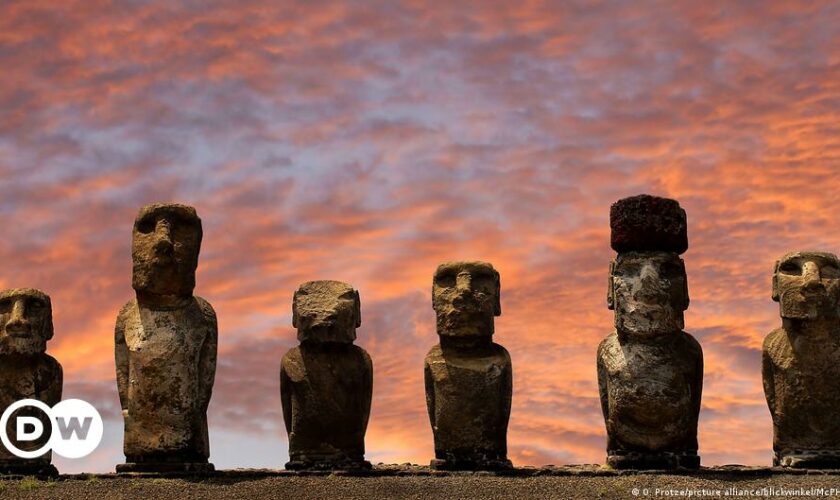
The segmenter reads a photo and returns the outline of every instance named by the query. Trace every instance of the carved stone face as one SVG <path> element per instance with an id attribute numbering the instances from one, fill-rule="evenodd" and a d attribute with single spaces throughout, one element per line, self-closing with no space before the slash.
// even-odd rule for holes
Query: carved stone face
<path id="1" fill-rule="evenodd" d="M 133 275 L 132 286 L 137 291 L 152 295 L 167 296 L 190 296 L 195 285 L 195 277 L 202 234 L 201 222 L 196 213 L 194 208 L 176 204 L 156 204 L 143 207 L 135 220 L 132 243 Z"/>
<path id="2" fill-rule="evenodd" d="M 46 342 L 53 337 L 52 315 L 50 298 L 44 293 L 34 289 L 13 289 L 0 292 L 0 354 L 37 354 L 46 352 Z"/>
<path id="3" fill-rule="evenodd" d="M 680 331 L 684 328 L 683 312 L 687 309 L 689 303 L 686 274 L 683 261 L 673 252 L 628 252 L 620 254 L 611 265 L 608 304 L 610 308 L 615 310 L 615 325 L 618 331 L 638 336 L 652 336 Z"/>
<path id="4" fill-rule="evenodd" d="M 483 262 L 451 262 L 439 265 L 433 280 L 433 307 L 436 313 L 438 335 L 467 337 L 472 336 L 491 336 L 494 332 L 494 317 L 501 315 L 500 298 L 500 276 L 491 264 Z"/>
<path id="5" fill-rule="evenodd" d="M 323 343 L 331 342 L 340 343 L 352 343 L 356 337 L 355 329 L 361 325 L 360 300 L 359 293 L 347 284 L 342 282 L 325 280 L 308 282 L 301 285 L 294 295 L 293 302 L 293 325 L 298 331 L 298 340 L 302 342 Z"/>
<path id="6" fill-rule="evenodd" d="M 787 254 L 777 261 L 773 279 L 773 300 L 780 302 L 780 313 L 783 318 L 800 319 L 837 318 L 840 314 L 840 263 L 835 255 L 822 252 L 796 252 Z"/>

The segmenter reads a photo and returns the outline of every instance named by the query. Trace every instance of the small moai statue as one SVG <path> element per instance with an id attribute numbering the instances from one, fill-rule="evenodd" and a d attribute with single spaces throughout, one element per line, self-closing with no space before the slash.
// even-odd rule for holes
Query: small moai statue
<path id="1" fill-rule="evenodd" d="M 774 434 L 774 466 L 798 468 L 840 468 L 840 336 L 840 262 L 834 254 L 823 252 L 803 251 L 788 253 L 776 262 L 772 282 L 772 298 L 780 304 L 781 326 L 770 333 L 764 340 L 762 354 L 763 362 L 762 371 L 764 391 L 772 418 Z"/>
<path id="2" fill-rule="evenodd" d="M 675 200 L 645 195 L 623 198 L 611 206 L 611 246 L 618 254 L 610 266 L 607 306 L 615 311 L 615 331 L 600 343 L 597 353 L 597 368 L 600 398 L 608 436 L 607 449 L 607 464 L 615 468 L 652 469 L 696 468 L 700 466 L 697 437 L 703 375 L 703 359 L 701 345 L 684 330 L 684 312 L 690 305 L 684 261 L 679 257 L 688 247 L 685 212 Z"/>
<path id="3" fill-rule="evenodd" d="M 132 284 L 137 296 L 122 307 L 117 318 L 115 330 L 115 354 L 118 390 L 124 419 L 124 451 L 127 463 L 116 466 L 117 472 L 209 472 L 214 466 L 208 462 L 209 446 L 206 414 L 214 381 L 217 352 L 217 322 L 215 312 L 208 302 L 193 294 L 202 233 L 201 222 L 194 208 L 178 204 L 152 204 L 141 208 L 134 224 L 132 244 L 133 273 Z"/>
<path id="4" fill-rule="evenodd" d="M 484 262 L 449 262 L 439 265 L 433 278 L 432 297 L 440 343 L 432 348 L 425 358 L 424 369 L 426 400 L 434 437 L 435 459 L 431 461 L 431 468 L 443 470 L 494 470 L 508 469 L 513 466 L 507 456 L 507 429 L 510 415 L 512 391 L 512 367 L 510 355 L 504 347 L 492 342 L 494 331 L 494 317 L 501 315 L 500 296 L 500 276 L 491 264 Z"/>
<path id="5" fill-rule="evenodd" d="M 0 415 L 15 402 L 25 399 L 36 399 L 51 407 L 61 401 L 63 382 L 62 366 L 53 358 L 46 354 L 46 342 L 53 337 L 53 329 L 51 303 L 49 296 L 37 289 L 23 288 L 0 291 Z M 35 451 L 43 447 L 48 442 L 52 425 L 50 418 L 38 409 L 25 407 L 13 412 L 6 425 L 6 434 L 15 447 L 23 451 Z M 17 457 L 0 442 L 0 474 L 51 476 L 59 475 L 56 469 L 51 463 L 51 450 L 38 457 L 30 459 Z M 44 433 L 39 438 L 32 440 L 18 440 L 15 424 L 18 416 L 35 417 L 42 423 Z"/>
<path id="6" fill-rule="evenodd" d="M 280 392 L 285 425 L 289 438 L 289 461 L 285 467 L 291 470 L 348 470 L 371 469 L 371 464 L 364 459 L 365 447 L 364 440 L 371 408 L 373 373 L 371 358 L 364 349 L 353 344 L 361 321 L 359 292 L 344 282 L 323 280 L 303 283 L 293 296 L 293 322 L 300 345 L 289 350 L 282 359 L 280 373 Z"/>

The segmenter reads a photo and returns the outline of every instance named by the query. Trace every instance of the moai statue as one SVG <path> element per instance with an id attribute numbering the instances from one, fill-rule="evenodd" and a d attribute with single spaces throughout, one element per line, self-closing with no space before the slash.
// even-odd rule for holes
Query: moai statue
<path id="1" fill-rule="evenodd" d="M 46 354 L 46 342 L 53 337 L 52 311 L 50 297 L 38 290 L 25 288 L 0 291 L 0 415 L 15 402 L 25 399 L 39 400 L 51 407 L 60 402 L 63 383 L 62 367 L 55 359 Z M 35 451 L 43 447 L 49 441 L 49 431 L 52 427 L 49 417 L 39 410 L 27 406 L 13 413 L 6 426 L 6 434 L 14 446 L 23 451 Z M 53 476 L 59 474 L 51 462 L 51 452 L 47 451 L 39 457 L 30 459 L 19 458 L 0 443 L 0 474 L 48 475 Z M 17 440 L 15 422 L 18 416 L 34 417 L 41 421 L 44 431 L 40 438 L 33 440 Z"/>
<path id="2" fill-rule="evenodd" d="M 155 204 L 142 207 L 134 223 L 132 244 L 133 274 L 132 284 L 137 297 L 123 306 L 117 318 L 115 332 L 115 353 L 118 388 L 125 426 L 124 449 L 127 463 L 117 465 L 117 472 L 204 472 L 213 470 L 212 464 L 208 463 L 209 447 L 206 415 L 215 375 L 217 350 L 217 322 L 215 312 L 208 302 L 193 294 L 202 233 L 201 221 L 192 207 L 176 204 Z"/>
<path id="3" fill-rule="evenodd" d="M 780 303 L 782 326 L 768 334 L 763 343 L 763 386 L 773 422 L 774 436 L 774 465 L 799 468 L 840 468 L 840 336 L 840 261 L 831 253 L 804 251 L 785 254 L 776 264 L 772 282 L 772 299 Z"/>
<path id="4" fill-rule="evenodd" d="M 684 312 L 689 304 L 686 271 L 680 256 L 688 247 L 685 212 L 675 200 L 643 195 L 620 200 L 611 206 L 611 247 L 619 254 L 609 267 L 608 308 L 615 310 L 615 331 L 600 343 L 597 354 L 599 393 L 608 436 L 607 464 L 616 468 L 655 469 L 699 468 L 697 433 L 703 377 L 703 359 L 701 347 L 693 337 L 684 331 Z"/>
<path id="5" fill-rule="evenodd" d="M 430 350 L 425 359 L 424 372 L 427 405 L 434 437 L 435 457 L 431 462 L 432 468 L 446 470 L 495 470 L 511 468 L 512 464 L 507 458 L 507 429 L 511 407 L 512 385 L 512 366 L 510 356 L 505 348 L 491 341 L 494 330 L 494 317 L 501 314 L 499 273 L 487 262 L 449 262 L 439 266 L 434 276 L 432 292 L 439 343 Z"/>
<path id="6" fill-rule="evenodd" d="M 365 350 L 353 344 L 361 322 L 359 293 L 347 284 L 337 281 L 311 281 L 301 285 L 293 297 L 293 322 L 300 345 L 289 350 L 282 359 L 280 373 L 280 388 L 284 420 L 289 439 L 289 460 L 286 469 L 317 469 L 328 470 L 369 469 L 372 465 L 364 459 L 364 440 L 371 406 L 373 369 L 371 358 Z"/>

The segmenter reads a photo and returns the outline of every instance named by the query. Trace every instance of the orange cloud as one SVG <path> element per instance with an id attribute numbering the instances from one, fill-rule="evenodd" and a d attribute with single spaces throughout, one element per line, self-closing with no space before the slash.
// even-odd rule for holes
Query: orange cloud
<path id="1" fill-rule="evenodd" d="M 56 332 L 49 351 L 65 365 L 66 393 L 90 399 L 118 424 L 113 362 L 113 323 L 120 306 L 130 298 L 130 230 L 137 208 L 148 202 L 175 200 L 196 206 L 205 228 L 196 292 L 213 303 L 220 321 L 220 359 L 211 411 L 211 436 L 271 435 L 275 446 L 285 446 L 277 379 L 280 357 L 297 342 L 290 324 L 291 294 L 300 283 L 312 279 L 343 279 L 361 291 L 363 314 L 358 343 L 371 353 L 375 366 L 374 403 L 366 449 L 374 461 L 426 463 L 433 453 L 421 375 L 423 356 L 437 341 L 430 295 L 431 273 L 445 260 L 489 260 L 501 271 L 503 315 L 497 320 L 496 337 L 513 355 L 514 393 L 508 445 L 514 462 L 524 465 L 603 462 L 605 439 L 593 365 L 597 343 L 613 329 L 605 302 L 609 249 L 609 205 L 620 197 L 646 192 L 678 198 L 688 212 L 690 248 L 685 255 L 692 301 L 685 326 L 704 346 L 706 368 L 699 450 L 706 464 L 770 462 L 771 430 L 759 373 L 761 339 L 779 323 L 777 306 L 768 298 L 773 261 L 789 249 L 814 248 L 840 252 L 840 237 L 833 231 L 840 166 L 840 40 L 835 36 L 840 10 L 835 2 L 782 5 L 584 2 L 558 5 L 541 1 L 438 4 L 432 9 L 424 2 L 267 2 L 255 0 L 192 3 L 71 1 L 64 4 L 31 0 L 6 2 L 0 22 L 0 212 L 3 222 L 1 287 L 38 286 L 53 297 Z M 119 441 L 111 438 L 88 469 L 108 469 L 107 458 L 119 455 Z M 257 438 L 224 452 L 248 467 Z"/>

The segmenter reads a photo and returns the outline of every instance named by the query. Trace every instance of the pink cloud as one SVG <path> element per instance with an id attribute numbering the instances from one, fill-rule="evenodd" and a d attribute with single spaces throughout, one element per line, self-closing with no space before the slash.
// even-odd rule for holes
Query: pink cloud
<path id="1" fill-rule="evenodd" d="M 706 463 L 768 463 L 772 437 L 758 369 L 761 340 L 780 320 L 768 286 L 774 260 L 788 249 L 840 249 L 840 238 L 833 230 L 840 166 L 840 40 L 835 35 L 840 9 L 833 1 L 799 5 L 588 2 L 556 4 L 536 1 L 435 5 L 412 1 L 351 5 L 339 2 L 220 1 L 193 3 L 75 1 L 62 6 L 34 0 L 6 2 L 0 22 L 0 194 L 2 287 L 35 286 L 53 298 L 56 332 L 49 351 L 64 364 L 67 392 L 84 395 L 114 417 L 113 322 L 121 304 L 130 299 L 130 228 L 138 207 L 148 202 L 175 200 L 195 205 L 206 229 L 195 292 L 212 302 L 219 316 L 221 356 L 209 422 L 228 451 L 236 436 L 270 435 L 279 457 L 285 452 L 277 380 L 280 356 L 296 342 L 290 323 L 291 293 L 309 279 L 343 279 L 361 290 L 363 314 L 358 343 L 372 354 L 375 369 L 374 400 L 367 449 L 375 461 L 426 463 L 433 452 L 420 375 L 424 354 L 437 342 L 430 293 L 431 274 L 441 261 L 477 258 L 490 261 L 501 271 L 503 315 L 498 319 L 496 341 L 508 347 L 514 361 L 514 391 L 509 446 L 512 459 L 519 464 L 603 462 L 605 439 L 595 380 L 594 349 L 613 327 L 605 302 L 609 250 L 608 205 L 620 197 L 646 192 L 678 198 L 688 212 L 690 248 L 686 254 L 691 300 L 685 329 L 697 335 L 706 353 L 706 377 L 699 450 Z M 114 437 L 88 469 L 108 468 L 106 459 L 120 453 Z M 233 462 L 247 466 L 258 439 L 245 439 Z"/>

